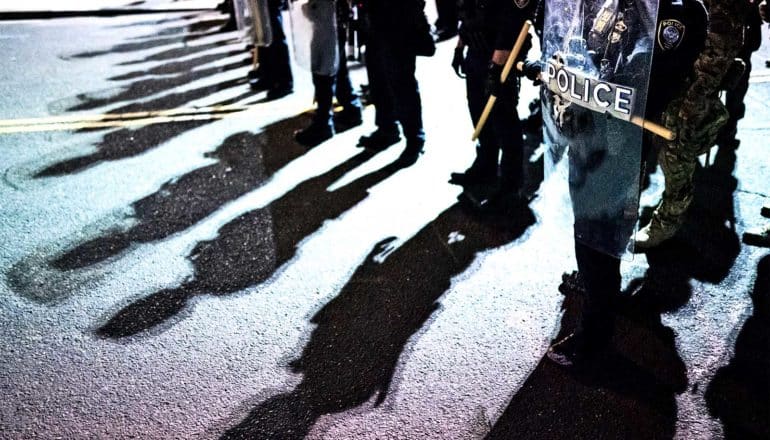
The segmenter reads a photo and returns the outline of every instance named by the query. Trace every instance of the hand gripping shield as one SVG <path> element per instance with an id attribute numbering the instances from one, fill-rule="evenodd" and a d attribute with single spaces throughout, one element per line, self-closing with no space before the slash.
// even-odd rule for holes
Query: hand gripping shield
<path id="1" fill-rule="evenodd" d="M 272 42 L 272 27 L 271 29 L 267 0 L 234 0 L 234 10 L 236 18 L 236 22 L 243 39 L 247 40 L 256 46 L 269 46 Z"/>
<path id="2" fill-rule="evenodd" d="M 633 237 L 638 217 L 643 129 L 631 122 L 644 117 L 657 15 L 657 0 L 546 0 L 543 42 L 542 95 L 546 153 L 546 172 L 548 180 L 563 179 L 566 183 L 550 187 L 569 189 L 576 240 L 599 251 L 618 257 L 633 249 Z"/>
<path id="3" fill-rule="evenodd" d="M 295 60 L 299 66 L 310 71 L 315 74 L 327 76 L 332 76 L 336 74 L 340 60 L 338 43 L 336 7 L 334 0 L 299 0 L 291 3 L 290 18 Z"/>

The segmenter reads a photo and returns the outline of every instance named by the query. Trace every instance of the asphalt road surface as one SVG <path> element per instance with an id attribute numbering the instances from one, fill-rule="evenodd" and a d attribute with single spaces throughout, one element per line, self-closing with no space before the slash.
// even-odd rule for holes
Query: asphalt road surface
<path id="1" fill-rule="evenodd" d="M 365 155 L 354 143 L 373 127 L 373 108 L 367 108 L 363 123 L 310 150 L 297 145 L 290 134 L 308 123 L 313 97 L 309 74 L 295 66 L 296 93 L 272 103 L 246 85 L 247 56 L 235 33 L 218 33 L 223 16 L 210 12 L 0 22 L 0 175 L 0 437 L 9 439 L 180 438 L 370 439 L 575 438 L 769 438 L 770 427 L 770 252 L 740 244 L 742 231 L 767 222 L 758 213 L 769 197 L 770 71 L 764 68 L 768 44 L 757 54 L 737 151 L 714 149 L 697 170 L 697 195 L 686 226 L 671 243 L 623 263 L 624 288 L 613 351 L 594 374 L 574 375 L 553 366 L 543 355 L 562 324 L 573 323 L 579 296 L 561 287 L 562 275 L 575 269 L 567 200 L 556 179 L 543 179 L 541 151 L 528 144 L 527 185 L 534 198 L 528 208 L 507 219 L 482 220 L 457 205 L 458 187 L 447 184 L 449 173 L 465 169 L 474 156 L 462 82 L 450 70 L 453 42 L 441 43 L 436 56 L 418 61 L 428 139 L 425 154 L 410 168 L 394 166 L 404 141 L 377 155 Z M 653 173 L 642 199 L 647 216 L 661 191 L 662 175 Z M 97 115 L 167 111 L 103 126 Z M 188 108 L 224 105 L 243 111 L 189 113 Z M 524 117 L 535 89 L 525 84 L 520 111 Z M 355 84 L 366 83 L 363 68 L 352 67 Z"/>

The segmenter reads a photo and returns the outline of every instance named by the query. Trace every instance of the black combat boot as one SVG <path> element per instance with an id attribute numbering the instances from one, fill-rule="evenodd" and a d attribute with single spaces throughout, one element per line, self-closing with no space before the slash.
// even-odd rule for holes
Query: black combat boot
<path id="1" fill-rule="evenodd" d="M 334 125 L 341 131 L 349 129 L 362 124 L 362 110 L 360 105 L 351 105 L 343 108 L 343 110 L 334 114 Z"/>
<path id="2" fill-rule="evenodd" d="M 296 141 L 303 146 L 310 147 L 316 146 L 329 139 L 334 135 L 334 130 L 333 125 L 328 117 L 326 118 L 314 118 L 313 122 L 307 127 L 304 129 L 297 131 L 294 136 Z"/>
<path id="3" fill-rule="evenodd" d="M 399 157 L 397 162 L 402 166 L 411 166 L 418 160 L 420 155 L 423 153 L 424 142 L 424 137 L 415 136 L 407 138 L 406 147 Z"/>
<path id="4" fill-rule="evenodd" d="M 400 137 L 396 126 L 385 128 L 378 127 L 373 133 L 367 136 L 361 136 L 357 146 L 376 151 L 380 151 L 400 141 Z"/>

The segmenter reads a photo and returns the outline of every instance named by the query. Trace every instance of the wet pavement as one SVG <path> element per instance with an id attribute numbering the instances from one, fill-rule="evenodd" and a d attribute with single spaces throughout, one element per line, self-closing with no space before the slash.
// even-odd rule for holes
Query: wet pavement
<path id="1" fill-rule="evenodd" d="M 560 328 L 574 322 L 581 298 L 562 285 L 562 275 L 575 269 L 567 202 L 554 179 L 543 179 L 541 151 L 530 142 L 525 153 L 530 204 L 504 218 L 483 219 L 458 204 L 458 188 L 446 183 L 450 173 L 464 169 L 474 157 L 462 83 L 451 71 L 452 42 L 440 44 L 436 56 L 418 61 L 428 139 L 425 154 L 408 169 L 395 163 L 404 142 L 374 156 L 354 147 L 358 137 L 373 129 L 374 109 L 367 107 L 363 123 L 310 150 L 293 142 L 291 133 L 309 123 L 313 92 L 309 74 L 295 66 L 295 93 L 272 103 L 245 83 L 250 60 L 236 34 L 218 32 L 224 18 L 213 11 L 1 22 L 0 119 L 70 117 L 216 106 L 247 108 L 204 118 L 179 117 L 168 123 L 70 127 L 36 131 L 18 121 L 0 135 L 0 410 L 0 438 L 172 438 L 457 439 L 476 438 L 770 438 L 770 251 L 740 244 L 742 231 L 768 222 L 758 214 L 770 197 L 766 138 L 770 132 L 770 81 L 768 37 L 757 54 L 737 151 L 714 148 L 696 172 L 696 200 L 683 230 L 666 245 L 623 263 L 624 282 L 613 349 L 592 374 L 571 374 L 552 365 L 543 355 Z M 642 198 L 645 216 L 661 191 L 662 175 L 655 171 Z M 526 84 L 519 111 L 524 117 L 535 90 Z M 353 65 L 354 84 L 366 83 L 364 69 Z"/>

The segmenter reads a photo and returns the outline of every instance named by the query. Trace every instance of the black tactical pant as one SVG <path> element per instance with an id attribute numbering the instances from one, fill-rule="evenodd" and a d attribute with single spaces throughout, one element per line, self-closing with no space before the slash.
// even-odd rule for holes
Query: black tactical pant
<path id="1" fill-rule="evenodd" d="M 509 81 L 515 82 L 513 86 L 503 87 L 504 93 L 497 97 L 496 103 L 483 130 L 479 135 L 476 158 L 472 167 L 486 175 L 498 176 L 498 163 L 500 168 L 501 184 L 504 190 L 517 191 L 522 184 L 522 165 L 523 145 L 521 124 L 516 108 L 518 100 L 518 80 L 510 77 Z M 476 50 L 469 48 L 464 64 L 464 70 L 466 74 L 466 88 L 469 112 L 474 126 L 476 125 L 489 98 L 486 88 L 491 53 Z"/>
<path id="2" fill-rule="evenodd" d="M 454 0 L 435 0 L 436 5 L 437 17 L 435 24 L 437 30 L 452 31 L 457 31 L 458 23 L 459 18 L 457 2 Z"/>
<path id="3" fill-rule="evenodd" d="M 293 79 L 290 64 L 289 50 L 282 24 L 282 12 L 283 2 L 280 0 L 268 0 L 268 9 L 270 16 L 270 23 L 272 30 L 272 42 L 268 47 L 259 47 L 259 55 L 260 65 L 263 66 L 263 79 L 271 86 L 293 86 Z"/>
<path id="4" fill-rule="evenodd" d="M 612 334 L 614 323 L 613 300 L 620 291 L 621 284 L 620 259 L 606 254 L 576 241 L 575 250 L 579 273 L 582 277 L 586 293 L 580 326 L 588 342 L 599 346 L 609 341 Z"/>
<path id="5" fill-rule="evenodd" d="M 366 58 L 366 64 L 370 87 L 371 99 L 375 107 L 375 123 L 379 129 L 386 131 L 397 131 L 397 121 L 401 124 L 407 142 L 424 142 L 425 135 L 423 130 L 421 100 L 418 84 L 415 75 L 416 56 L 411 49 L 403 44 L 398 44 L 402 39 L 389 35 L 395 31 L 382 31 L 378 29 L 371 29 L 368 36 Z"/>

